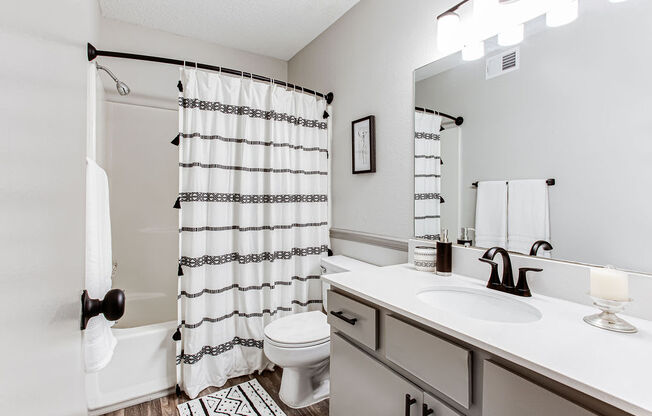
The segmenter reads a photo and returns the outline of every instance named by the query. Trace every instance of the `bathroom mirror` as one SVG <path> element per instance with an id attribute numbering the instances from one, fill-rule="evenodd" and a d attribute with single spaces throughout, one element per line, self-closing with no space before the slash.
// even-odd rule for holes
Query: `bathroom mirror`
<path id="1" fill-rule="evenodd" d="M 545 15 L 525 23 L 525 40 L 516 46 L 501 47 L 493 37 L 485 42 L 486 56 L 474 61 L 464 61 L 460 52 L 415 70 L 415 234 L 416 238 L 437 239 L 441 229 L 447 228 L 452 241 L 469 239 L 468 246 L 489 247 L 502 240 L 509 250 L 528 254 L 531 244 L 548 230 L 547 239 L 553 248 L 550 252 L 540 248 L 538 254 L 561 260 L 600 265 L 610 264 L 623 269 L 651 273 L 652 191 L 652 52 L 648 42 L 652 37 L 652 1 L 631 1 L 615 4 L 605 1 L 582 1 L 578 20 L 561 27 L 546 27 Z M 461 227 L 484 229 L 462 238 Z"/>

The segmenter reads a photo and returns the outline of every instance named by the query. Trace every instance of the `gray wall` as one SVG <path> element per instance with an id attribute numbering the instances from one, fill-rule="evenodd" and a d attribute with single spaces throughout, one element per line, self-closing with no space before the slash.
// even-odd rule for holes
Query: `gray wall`
<path id="1" fill-rule="evenodd" d="M 454 1 L 415 0 L 408 3 L 390 0 L 362 0 L 341 18 L 289 61 L 288 72 L 290 81 L 323 91 L 332 91 L 336 94 L 333 106 L 333 223 L 333 227 L 404 238 L 413 236 L 413 105 L 413 70 L 435 59 L 435 16 Z M 351 121 L 370 114 L 376 115 L 376 173 L 351 175 Z"/>
<path id="2" fill-rule="evenodd" d="M 0 269 L 0 291 L 3 295 L 0 317 L 2 332 L 0 375 L 0 414 L 86 415 L 79 323 L 81 290 L 84 280 L 86 105 L 87 63 L 85 57 L 85 42 L 95 40 L 98 15 L 97 2 L 73 0 L 50 1 L 26 0 L 17 2 L 4 2 L 0 20 L 0 55 L 3 61 L 0 71 L 3 98 L 0 107 L 0 124 L 3 128 L 0 152 L 2 209 L 0 217 L 2 265 Z"/>
<path id="3" fill-rule="evenodd" d="M 651 203 L 652 118 L 648 115 L 652 102 L 652 79 L 649 75 L 652 53 L 647 42 L 652 36 L 652 4 L 648 2 L 630 2 L 616 6 L 607 2 L 591 3 L 583 2 L 579 20 L 569 25 L 555 29 L 548 29 L 527 38 L 521 46 L 521 70 L 490 80 L 484 79 L 484 60 L 467 63 L 416 84 L 417 105 L 443 109 L 466 118 L 461 130 L 463 139 L 462 176 L 463 225 L 474 224 L 475 192 L 470 184 L 477 180 L 537 178 L 557 178 L 557 185 L 550 188 L 551 226 L 554 258 L 610 265 L 652 273 L 652 265 L 649 260 L 649 233 L 652 223 L 648 208 Z"/>

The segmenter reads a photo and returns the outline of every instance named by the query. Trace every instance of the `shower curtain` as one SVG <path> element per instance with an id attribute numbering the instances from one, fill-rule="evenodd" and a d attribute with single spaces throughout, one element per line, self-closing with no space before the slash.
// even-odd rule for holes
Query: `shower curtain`
<path id="1" fill-rule="evenodd" d="M 415 154 L 414 158 L 415 168 L 415 205 L 414 223 L 415 229 L 415 237 L 424 239 L 435 240 L 439 239 L 440 231 L 440 203 L 442 199 L 440 194 L 441 176 L 440 137 L 439 133 L 442 120 L 440 116 L 420 111 L 415 111 Z"/>
<path id="2" fill-rule="evenodd" d="M 267 83 L 190 69 L 182 68 L 179 102 L 179 153 L 180 193 L 176 206 L 180 208 L 180 251 L 178 307 L 180 339 L 177 343 L 177 373 L 180 388 L 193 398 L 205 387 L 223 385 L 229 378 L 264 370 L 272 366 L 263 353 L 264 327 L 272 321 L 288 314 L 321 309 L 320 258 L 327 255 L 329 244 L 328 213 L 328 122 L 323 118 L 327 103 L 323 99 Z"/>

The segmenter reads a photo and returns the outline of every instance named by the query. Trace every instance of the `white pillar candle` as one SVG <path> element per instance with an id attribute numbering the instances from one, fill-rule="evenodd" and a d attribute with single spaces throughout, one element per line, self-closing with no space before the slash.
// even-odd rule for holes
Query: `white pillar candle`
<path id="1" fill-rule="evenodd" d="M 629 300 L 628 285 L 628 276 L 626 273 L 610 268 L 592 268 L 590 272 L 590 295 L 597 298 L 616 301 L 625 301 Z"/>

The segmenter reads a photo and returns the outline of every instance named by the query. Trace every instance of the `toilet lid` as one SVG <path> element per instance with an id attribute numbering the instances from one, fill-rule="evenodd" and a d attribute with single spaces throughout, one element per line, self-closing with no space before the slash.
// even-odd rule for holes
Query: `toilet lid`
<path id="1" fill-rule="evenodd" d="M 320 311 L 312 311 L 310 312 L 298 313 L 278 319 L 268 325 L 264 329 L 264 333 L 267 338 L 276 343 L 297 346 L 305 344 L 314 344 L 328 339 L 330 335 L 330 327 L 327 321 L 326 315 Z"/>

